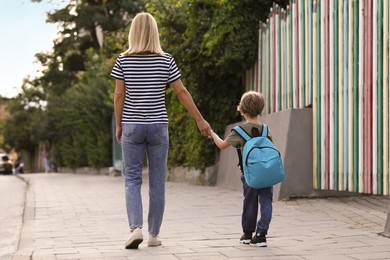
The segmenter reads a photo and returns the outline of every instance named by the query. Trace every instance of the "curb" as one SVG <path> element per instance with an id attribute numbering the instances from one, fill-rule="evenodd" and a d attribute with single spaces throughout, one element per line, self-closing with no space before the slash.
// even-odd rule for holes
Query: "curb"
<path id="1" fill-rule="evenodd" d="M 24 207 L 22 219 L 22 227 L 20 231 L 19 239 L 16 252 L 10 259 L 17 260 L 32 259 L 33 251 L 33 226 L 32 224 L 34 220 L 35 216 L 35 200 L 34 193 L 32 193 L 30 189 L 31 187 L 29 181 L 19 175 L 16 175 L 17 178 L 26 183 L 25 196 Z"/>

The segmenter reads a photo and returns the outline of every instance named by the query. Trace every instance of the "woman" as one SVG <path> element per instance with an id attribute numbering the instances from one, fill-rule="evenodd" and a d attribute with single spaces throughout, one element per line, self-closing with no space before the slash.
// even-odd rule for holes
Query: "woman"
<path id="1" fill-rule="evenodd" d="M 130 47 L 118 57 L 110 76 L 116 80 L 114 103 L 116 122 L 116 140 L 122 145 L 123 161 L 123 174 L 125 181 L 126 205 L 130 231 L 130 235 L 125 244 L 125 249 L 137 249 L 139 244 L 143 241 L 143 235 L 141 230 L 143 223 L 141 190 L 144 156 L 146 152 L 148 163 L 149 183 L 148 246 L 158 246 L 162 244 L 159 234 L 165 206 L 165 185 L 169 139 L 168 132 L 168 119 L 165 104 L 165 94 L 166 86 L 169 82 L 179 99 L 195 120 L 199 129 L 204 136 L 211 135 L 211 127 L 198 110 L 190 94 L 180 80 L 181 75 L 172 56 L 161 49 L 157 24 L 153 16 L 147 13 L 140 13 L 133 19 L 130 29 L 128 38 Z"/>

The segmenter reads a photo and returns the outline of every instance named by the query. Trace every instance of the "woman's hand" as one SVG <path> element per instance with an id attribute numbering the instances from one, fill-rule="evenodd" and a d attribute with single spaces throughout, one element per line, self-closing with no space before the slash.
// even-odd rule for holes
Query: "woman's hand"
<path id="1" fill-rule="evenodd" d="M 121 144 L 122 131 L 122 127 L 120 126 L 116 128 L 116 138 L 118 143 Z"/>

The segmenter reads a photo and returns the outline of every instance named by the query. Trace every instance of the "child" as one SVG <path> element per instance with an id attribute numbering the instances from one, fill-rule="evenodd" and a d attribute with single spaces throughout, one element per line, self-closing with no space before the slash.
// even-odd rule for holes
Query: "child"
<path id="1" fill-rule="evenodd" d="M 257 189 L 250 188 L 245 182 L 244 174 L 241 175 L 241 180 L 243 184 L 243 193 L 244 197 L 243 202 L 242 224 L 243 234 L 240 239 L 240 243 L 254 245 L 252 246 L 266 247 L 266 237 L 272 214 L 272 202 L 273 192 L 272 187 Z M 264 126 L 259 122 L 258 117 L 261 113 L 264 107 L 264 97 L 260 92 L 250 91 L 243 94 L 237 109 L 245 119 L 246 122 L 240 126 L 251 136 L 256 136 L 261 135 Z M 245 141 L 234 131 L 231 132 L 227 138 L 223 140 L 216 134 L 212 130 L 211 136 L 217 146 L 222 150 L 230 146 L 237 147 L 243 147 Z M 257 221 L 259 202 L 260 204 L 260 208 L 261 216 L 258 222 Z M 268 137 L 272 142 L 272 140 L 268 133 Z M 253 231 L 256 234 L 252 237 Z"/>

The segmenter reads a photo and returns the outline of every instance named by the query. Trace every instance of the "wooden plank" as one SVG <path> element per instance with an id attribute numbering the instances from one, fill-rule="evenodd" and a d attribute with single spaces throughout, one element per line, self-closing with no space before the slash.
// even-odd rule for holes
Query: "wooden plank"
<path id="1" fill-rule="evenodd" d="M 279 44 L 278 39 L 278 26 L 277 11 L 277 7 L 275 3 L 273 5 L 273 75 L 272 96 L 272 113 L 278 112 L 277 111 L 277 93 L 279 77 L 279 69 L 278 71 L 279 59 L 278 54 L 279 50 L 278 45 Z"/>
<path id="2" fill-rule="evenodd" d="M 363 101 L 364 93 L 364 66 L 365 68 L 364 59 L 364 30 L 365 26 L 364 21 L 364 0 L 359 0 L 359 62 L 359 82 L 358 101 L 359 105 L 358 114 L 358 124 L 359 122 L 358 129 L 359 127 L 358 134 L 358 173 L 359 177 L 358 184 L 358 190 L 361 194 L 364 190 L 364 180 L 363 176 L 364 171 L 363 164 L 364 157 L 363 148 L 364 135 L 363 128 L 363 113 L 364 105 Z"/>
<path id="3" fill-rule="evenodd" d="M 340 41 L 339 48 L 339 85 L 339 150 L 339 183 L 338 181 L 340 191 L 344 190 L 344 35 L 345 37 L 344 30 L 344 4 L 343 0 L 340 0 L 339 7 L 339 43 Z"/>
<path id="4" fill-rule="evenodd" d="M 320 119 L 318 116 L 318 109 L 319 105 L 317 101 L 318 100 L 317 85 L 317 55 L 318 51 L 317 34 L 318 26 L 317 21 L 318 11 L 317 13 L 318 7 L 318 3 L 314 0 L 313 5 L 313 28 L 312 26 L 313 32 L 313 69 L 313 105 L 313 189 L 320 189 L 321 185 L 320 186 L 319 169 L 319 165 L 320 160 L 318 160 L 319 150 L 318 142 L 319 138 L 318 133 L 318 123 Z"/>
<path id="5" fill-rule="evenodd" d="M 310 67 L 309 69 L 310 64 L 309 59 L 311 58 L 310 53 L 310 45 L 309 40 L 311 35 L 310 32 L 310 21 L 309 17 L 311 16 L 311 2 L 310 0 L 306 0 L 305 3 L 305 75 L 304 98 L 303 107 L 305 107 L 311 104 L 309 100 L 309 93 L 310 83 L 309 85 L 310 77 Z"/>
<path id="6" fill-rule="evenodd" d="M 326 40 L 325 36 L 326 32 L 325 19 L 326 12 L 325 10 L 326 4 L 326 0 L 321 1 L 321 57 L 320 64 L 321 62 L 321 89 L 323 90 L 321 93 L 321 123 L 321 157 L 322 162 L 321 175 L 321 185 L 322 189 L 327 189 L 327 185 L 328 185 L 326 176 L 327 174 L 326 169 L 327 171 L 327 163 L 326 158 L 327 154 L 326 145 L 326 123 L 325 125 L 326 117 L 326 112 L 325 95 L 326 97 L 325 83 L 324 85 L 326 75 L 325 74 L 326 65 L 325 60 Z"/>
<path id="7" fill-rule="evenodd" d="M 343 190 L 347 190 L 348 188 L 348 147 L 349 149 L 348 142 L 349 141 L 348 134 L 348 127 L 349 129 L 348 120 L 348 96 L 349 78 L 348 74 L 349 64 L 348 65 L 349 59 L 349 23 L 348 25 L 349 19 L 349 0 L 344 0 L 344 51 L 343 49 L 344 55 L 344 69 L 343 73 L 344 81 L 344 87 L 343 91 L 344 103 L 343 109 L 344 113 L 344 130 L 343 134 L 344 148 L 344 153 L 343 157 L 344 161 L 344 177 L 343 175 L 344 181 Z"/>
<path id="8" fill-rule="evenodd" d="M 292 34 L 293 38 L 292 39 L 293 46 L 292 54 L 293 52 L 292 67 L 292 75 L 293 79 L 292 86 L 292 90 L 291 94 L 293 99 L 292 106 L 292 108 L 296 108 L 297 106 L 296 90 L 297 86 L 297 58 L 298 54 L 297 39 L 298 37 L 297 32 L 298 34 L 297 27 L 297 3 L 293 0 L 292 7 L 292 15 L 293 19 L 292 30 Z"/>
<path id="9" fill-rule="evenodd" d="M 324 90 L 322 94 L 322 105 L 323 109 L 322 116 L 322 139 L 324 152 L 323 159 L 324 165 L 323 169 L 324 173 L 324 189 L 329 190 L 329 128 L 329 74 L 329 46 L 328 41 L 329 37 L 328 22 L 328 8 L 329 0 L 324 0 L 322 4 L 322 17 L 323 29 L 322 50 L 323 48 L 322 56 L 323 54 L 322 63 L 322 75 L 323 79 L 322 84 L 322 89 Z"/>
<path id="10" fill-rule="evenodd" d="M 269 106 L 270 108 L 269 96 L 270 76 L 270 27 L 269 20 L 267 20 L 266 27 L 267 25 L 266 34 L 266 60 L 265 71 L 266 69 L 265 77 L 265 81 L 266 83 L 264 88 L 264 92 L 263 94 L 267 101 L 264 110 L 266 111 L 265 114 L 266 114 L 270 113 Z"/>
<path id="11" fill-rule="evenodd" d="M 284 50 L 285 42 L 286 44 L 285 33 L 284 18 L 283 14 L 283 10 L 281 8 L 280 13 L 280 86 L 279 101 L 280 99 L 279 107 L 279 111 L 281 111 L 285 108 L 283 106 L 284 98 L 284 94 L 285 74 L 285 64 L 286 54 Z"/>
<path id="12" fill-rule="evenodd" d="M 365 55 L 365 76 L 364 80 L 365 84 L 364 86 L 365 90 L 364 107 L 365 105 L 364 114 L 365 139 L 364 148 L 364 159 L 364 193 L 371 193 L 372 189 L 371 181 L 372 179 L 372 163 L 371 159 L 372 153 L 372 144 L 371 146 L 372 136 L 371 134 L 372 130 L 372 113 L 371 115 L 372 107 L 372 53 L 372 0 L 366 0 L 365 3 Z"/>
<path id="13" fill-rule="evenodd" d="M 328 68 L 329 74 L 329 131 L 329 143 L 328 141 L 329 149 L 329 189 L 333 190 L 335 189 L 334 182 L 334 177 L 335 173 L 334 168 L 334 156 L 335 152 L 334 145 L 335 136 L 334 131 L 335 119 L 334 115 L 336 111 L 334 107 L 334 62 L 334 13 L 334 0 L 329 0 L 329 14 L 328 18 L 329 22 L 329 64 L 328 62 L 329 70 Z"/>
<path id="14" fill-rule="evenodd" d="M 285 105 L 285 109 L 289 109 L 290 107 L 290 100 L 289 96 L 290 84 L 291 78 L 290 80 L 291 74 L 291 30 L 290 32 L 291 24 L 290 26 L 291 14 L 290 7 L 288 4 L 286 11 L 286 40 L 287 40 L 286 44 L 286 48 L 287 56 L 286 54 L 287 59 L 286 70 L 286 85 L 285 100 L 286 104 Z"/>
<path id="15" fill-rule="evenodd" d="M 266 65 L 267 73 L 267 88 L 266 86 L 267 91 L 266 95 L 267 103 L 266 101 L 267 107 L 267 112 L 268 114 L 271 113 L 271 83 L 272 85 L 271 76 L 271 64 L 272 66 L 271 57 L 271 53 L 272 49 L 271 44 L 271 19 L 268 19 L 267 22 L 267 40 L 268 38 L 267 47 L 268 45 L 267 52 L 267 67 Z"/>
<path id="16" fill-rule="evenodd" d="M 296 72 L 296 87 L 294 93 L 296 97 L 296 104 L 295 108 L 300 108 L 300 96 L 301 82 L 302 64 L 301 66 L 302 60 L 302 56 L 301 58 L 302 52 L 302 48 L 301 43 L 302 45 L 302 38 L 301 40 L 302 34 L 301 30 L 302 20 L 301 11 L 302 1 L 297 0 L 299 1 L 296 1 L 296 32 L 297 34 L 295 39 L 296 41 L 296 51 L 297 53 L 296 58 L 296 62 L 295 66 L 297 67 Z"/>
<path id="17" fill-rule="evenodd" d="M 376 130 L 377 140 L 377 194 L 383 194 L 383 132 L 383 0 L 378 0 L 377 5 L 377 41 L 377 76 L 378 74 L 377 83 L 377 126 Z"/>
<path id="18" fill-rule="evenodd" d="M 267 96 L 266 97 L 267 82 L 268 84 L 267 79 L 268 75 L 267 74 L 267 65 L 268 58 L 267 60 L 268 54 L 268 28 L 267 23 L 262 23 L 263 39 L 263 46 L 262 55 L 263 59 L 262 66 L 262 76 L 263 74 L 262 80 L 262 84 L 261 88 L 262 90 L 261 92 L 266 100 L 265 104 L 266 103 L 268 103 Z M 263 111 L 262 115 L 265 115 L 267 112 L 267 105 L 265 105 Z"/>
<path id="19" fill-rule="evenodd" d="M 313 4 L 312 0 L 308 0 L 308 4 L 309 8 L 308 15 L 309 22 L 308 24 L 309 28 L 308 37 L 309 46 L 308 55 L 308 61 L 309 65 L 308 72 L 308 99 L 308 104 L 312 104 L 313 100 L 312 96 L 313 88 L 313 77 L 312 79 L 313 71 L 313 34 Z"/>
<path id="20" fill-rule="evenodd" d="M 373 67 L 372 76 L 372 144 L 371 142 L 372 148 L 372 190 L 373 194 L 378 194 L 377 187 L 377 178 L 378 174 L 377 169 L 377 160 L 378 156 L 377 150 L 378 146 L 377 131 L 378 124 L 377 119 L 377 86 L 378 74 L 377 76 L 378 68 L 378 38 L 377 15 L 378 9 L 377 0 L 373 0 L 372 11 L 373 9 L 372 16 L 372 59 L 373 59 L 372 63 Z"/>
<path id="21" fill-rule="evenodd" d="M 354 41 L 353 52 L 353 82 L 352 86 L 353 98 L 353 127 L 353 141 L 352 139 L 353 145 L 353 156 L 352 161 L 353 165 L 352 169 L 353 173 L 352 172 L 353 184 L 353 192 L 358 192 L 358 108 L 359 110 L 358 103 L 358 94 L 359 76 L 358 71 L 359 73 L 359 29 L 358 31 L 359 25 L 359 9 L 358 0 L 353 0 L 353 21 L 354 19 L 353 26 L 353 37 Z"/>
<path id="22" fill-rule="evenodd" d="M 285 80 L 284 87 L 283 100 L 284 100 L 283 104 L 283 108 L 284 110 L 288 109 L 288 96 L 289 76 L 289 44 L 288 46 L 289 38 L 289 23 L 287 9 L 284 13 L 284 27 L 285 43 L 284 45 L 285 61 L 284 76 Z"/>
<path id="23" fill-rule="evenodd" d="M 321 65 L 321 37 L 322 33 L 321 32 L 322 25 L 321 24 L 321 2 L 317 0 L 317 45 L 316 49 L 317 55 L 317 93 L 317 119 L 318 117 L 317 124 L 317 144 L 318 150 L 317 155 L 318 167 L 317 171 L 318 177 L 318 182 L 319 188 L 322 188 L 322 159 L 323 152 L 322 147 L 323 147 L 322 143 L 321 134 L 322 131 L 321 126 L 322 105 L 321 100 L 322 90 L 321 85 L 322 81 L 321 74 L 322 76 Z"/>
<path id="24" fill-rule="evenodd" d="M 259 20 L 258 29 L 258 45 L 257 56 L 258 54 L 257 61 L 257 78 L 256 91 L 257 91 L 261 93 L 260 85 L 261 86 L 262 71 L 261 72 L 262 64 L 262 50 L 263 46 L 262 37 L 261 23 Z"/>
<path id="25" fill-rule="evenodd" d="M 299 94 L 300 82 L 300 35 L 300 12 L 299 5 L 300 1 L 296 1 L 295 5 L 296 9 L 296 25 L 295 23 L 296 28 L 296 32 L 297 34 L 295 39 L 296 41 L 296 50 L 297 54 L 295 58 L 296 73 L 295 94 L 294 92 L 296 102 L 295 103 L 295 108 L 299 108 L 300 106 Z"/>
<path id="26" fill-rule="evenodd" d="M 383 195 L 389 195 L 389 133 L 389 72 L 389 12 L 389 1 L 383 1 L 383 9 L 384 13 L 383 18 L 383 50 L 384 54 L 383 65 L 383 159 Z"/>
<path id="27" fill-rule="evenodd" d="M 275 12 L 276 12 L 275 6 L 275 2 L 273 6 L 272 19 L 272 75 L 271 96 L 271 113 L 277 112 L 276 111 L 276 95 L 277 75 L 277 41 L 276 37 L 277 33 L 277 24 Z"/>
<path id="28" fill-rule="evenodd" d="M 384 159 L 387 160 L 389 163 L 390 161 L 390 118 L 387 132 L 388 143 L 387 150 L 389 154 L 389 157 Z M 389 85 L 386 86 L 386 87 L 389 91 L 388 90 L 387 101 L 388 107 L 386 112 L 388 113 L 387 117 L 389 118 L 390 114 L 390 77 L 389 79 Z M 388 187 L 388 194 L 390 194 L 390 162 L 387 170 L 389 171 L 387 178 L 388 181 L 386 182 Z M 389 63 L 389 69 L 388 73 L 390 74 L 390 39 L 388 44 L 387 47 L 387 48 L 389 51 L 389 57 L 388 55 Z M 389 38 L 390 36 L 390 17 L 388 19 L 389 20 L 388 25 L 389 23 Z M 388 4 L 388 10 L 389 17 L 390 15 L 390 4 Z"/>
<path id="29" fill-rule="evenodd" d="M 334 179 L 334 189 L 338 191 L 339 163 L 339 111 L 339 91 L 338 87 L 339 83 L 339 0 L 334 0 L 334 31 L 334 67 L 333 65 L 334 71 L 334 122 Z"/>
<path id="30" fill-rule="evenodd" d="M 348 150 L 348 191 L 353 192 L 353 149 L 354 151 L 353 142 L 353 72 L 354 74 L 353 65 L 353 56 L 354 44 L 358 44 L 353 41 L 354 40 L 353 35 L 353 13 L 354 15 L 353 8 L 353 0 L 349 0 L 348 7 L 349 5 L 348 22 L 348 28 L 349 26 L 348 33 L 349 42 L 348 51 L 348 87 L 347 91 L 348 95 Z"/>
<path id="31" fill-rule="evenodd" d="M 305 93 L 303 93 L 305 81 L 305 54 L 306 56 L 305 49 L 305 14 L 304 16 L 305 1 L 301 1 L 300 3 L 299 1 L 299 29 L 298 27 L 299 33 L 299 85 L 298 92 L 299 98 L 298 96 L 299 103 L 298 107 L 301 108 L 303 107 L 303 100 L 302 95 Z"/>
<path id="32" fill-rule="evenodd" d="M 275 51 L 276 49 L 275 56 L 275 69 L 276 67 L 275 76 L 275 87 L 274 112 L 278 112 L 279 110 L 280 86 L 281 73 L 280 72 L 280 60 L 281 62 L 280 52 L 281 48 L 280 44 L 280 9 L 278 5 L 276 5 L 275 14 Z"/>
<path id="33" fill-rule="evenodd" d="M 290 58 L 289 67 L 290 65 L 289 74 L 289 99 L 288 97 L 289 103 L 289 108 L 293 108 L 293 99 L 294 79 L 294 68 L 293 70 L 294 64 L 294 55 L 295 51 L 294 46 L 294 17 L 293 19 L 294 13 L 293 15 L 294 5 L 293 7 L 294 2 L 292 1 L 290 6 L 289 13 L 289 21 L 290 43 L 289 48 Z"/>

